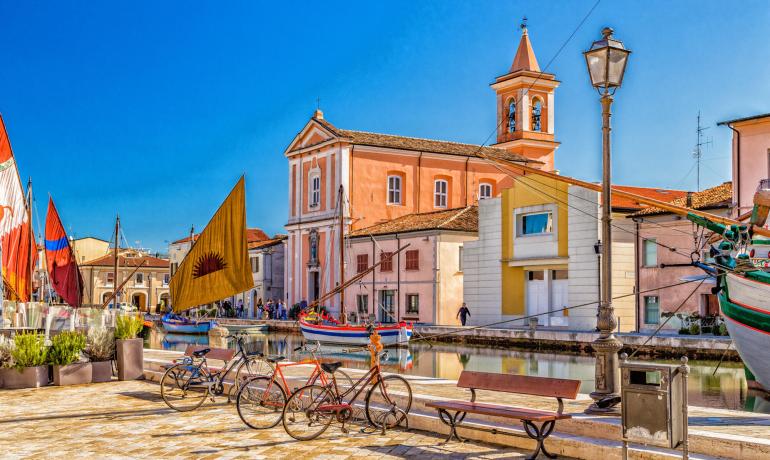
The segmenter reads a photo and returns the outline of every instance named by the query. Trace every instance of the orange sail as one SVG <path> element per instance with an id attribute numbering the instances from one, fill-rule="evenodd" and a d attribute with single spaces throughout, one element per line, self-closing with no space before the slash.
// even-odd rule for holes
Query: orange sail
<path id="1" fill-rule="evenodd" d="M 17 167 L 2 117 L 0 117 L 0 243 L 2 250 L 2 273 L 4 284 L 5 298 L 25 302 L 30 300 L 32 288 L 32 269 L 37 259 L 37 250 L 31 225 L 31 221 Z"/>

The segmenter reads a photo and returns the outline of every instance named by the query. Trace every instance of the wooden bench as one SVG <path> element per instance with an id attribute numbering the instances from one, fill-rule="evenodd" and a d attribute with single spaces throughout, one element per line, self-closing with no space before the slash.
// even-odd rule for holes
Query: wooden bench
<path id="1" fill-rule="evenodd" d="M 544 446 L 544 441 L 552 432 L 557 420 L 568 419 L 572 416 L 563 412 L 563 399 L 576 399 L 581 384 L 580 380 L 559 379 L 518 375 L 463 371 L 457 383 L 457 387 L 471 389 L 471 401 L 456 400 L 429 402 L 426 406 L 438 409 L 440 421 L 450 427 L 450 432 L 446 442 L 450 442 L 454 436 L 460 443 L 465 441 L 457 434 L 457 429 L 468 414 L 478 414 L 520 420 L 528 436 L 537 441 L 537 447 L 528 459 L 535 459 L 541 451 L 549 458 L 556 458 L 556 455 L 549 453 Z M 481 390 L 557 398 L 558 408 L 556 412 L 476 402 L 476 390 Z"/>
<path id="2" fill-rule="evenodd" d="M 223 369 L 229 361 L 235 356 L 235 350 L 222 348 L 214 348 L 202 345 L 188 345 L 184 353 L 184 357 L 192 357 L 194 352 L 206 349 L 211 349 L 205 356 L 208 359 L 223 361 L 225 365 L 223 368 L 220 368 L 209 366 L 209 369 L 213 372 L 218 372 Z M 173 362 L 161 366 L 162 368 L 167 369 L 178 363 Z"/>

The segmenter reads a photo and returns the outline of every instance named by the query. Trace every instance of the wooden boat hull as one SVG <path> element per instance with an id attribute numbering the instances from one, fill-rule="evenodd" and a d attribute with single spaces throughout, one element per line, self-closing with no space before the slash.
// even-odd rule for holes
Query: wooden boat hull
<path id="1" fill-rule="evenodd" d="M 721 292 L 719 297 L 721 310 L 728 330 L 738 352 L 746 366 L 756 378 L 757 382 L 766 390 L 770 390 L 770 361 L 768 357 L 768 346 L 770 346 L 770 285 L 749 279 L 742 276 L 730 273 L 726 275 L 727 285 L 726 291 Z"/>
<path id="2" fill-rule="evenodd" d="M 369 332 L 365 326 L 336 326 L 316 325 L 300 320 L 300 328 L 303 335 L 307 341 L 347 345 L 362 346 L 369 344 Z M 407 346 L 412 334 L 412 326 L 405 323 L 385 326 L 377 326 L 376 329 L 381 337 L 381 343 L 386 346 Z"/>
<path id="3" fill-rule="evenodd" d="M 224 324 L 220 326 L 224 326 L 230 333 L 261 334 L 264 334 L 268 332 L 269 328 L 269 324 Z"/>
<path id="4" fill-rule="evenodd" d="M 166 316 L 164 316 L 161 321 L 165 331 L 170 333 L 187 334 L 207 334 L 211 328 L 217 324 L 214 320 L 195 322 L 175 319 L 171 319 Z"/>

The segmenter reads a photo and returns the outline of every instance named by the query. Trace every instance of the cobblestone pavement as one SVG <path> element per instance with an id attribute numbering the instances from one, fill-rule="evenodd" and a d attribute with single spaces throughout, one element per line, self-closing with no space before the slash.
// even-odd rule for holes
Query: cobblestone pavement
<path id="1" fill-rule="evenodd" d="M 357 428 L 344 435 L 335 423 L 317 440 L 306 442 L 293 441 L 280 427 L 263 431 L 249 430 L 240 420 L 233 404 L 226 404 L 223 397 L 218 398 L 216 405 L 209 402 L 196 411 L 183 413 L 170 410 L 160 398 L 158 385 L 144 381 L 122 382 L 113 381 L 109 383 L 63 387 L 48 387 L 32 390 L 3 390 L 0 395 L 0 458 L 205 458 L 265 458 L 320 459 L 373 458 L 468 459 L 525 458 L 519 450 L 475 442 L 442 444 L 445 438 L 418 431 L 390 430 L 386 435 L 361 433 Z"/>

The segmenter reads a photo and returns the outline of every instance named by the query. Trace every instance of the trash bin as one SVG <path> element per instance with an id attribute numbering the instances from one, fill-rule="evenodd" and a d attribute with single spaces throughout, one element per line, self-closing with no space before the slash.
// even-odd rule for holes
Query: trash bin
<path id="1" fill-rule="evenodd" d="M 627 442 L 674 449 L 682 445 L 685 458 L 687 454 L 686 440 L 687 436 L 687 405 L 686 382 L 689 370 L 686 357 L 682 358 L 683 364 L 679 366 L 653 363 L 628 362 L 623 355 L 620 367 L 621 372 L 622 422 L 622 437 L 624 445 L 624 458 Z"/>

